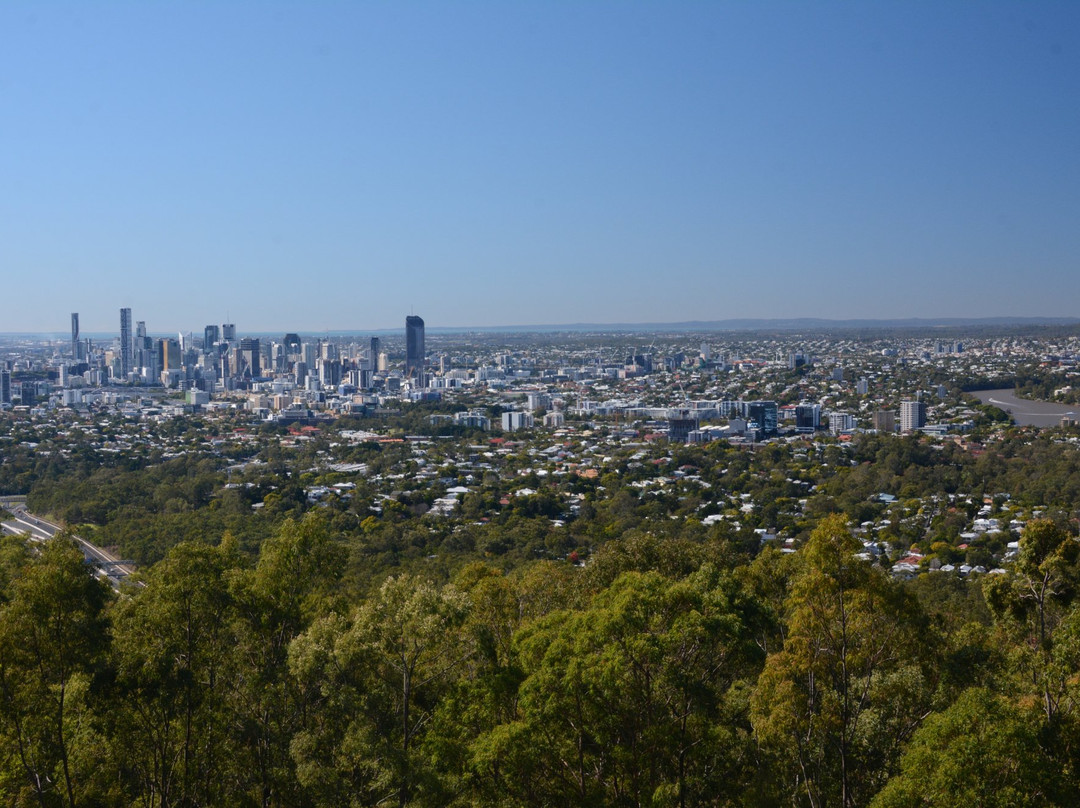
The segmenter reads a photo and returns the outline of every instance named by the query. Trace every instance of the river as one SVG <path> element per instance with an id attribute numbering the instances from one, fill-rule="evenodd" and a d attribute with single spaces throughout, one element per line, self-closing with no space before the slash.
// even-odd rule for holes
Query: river
<path id="1" fill-rule="evenodd" d="M 1067 414 L 1074 417 L 1080 414 L 1080 405 L 1068 405 L 1050 402 L 1017 398 L 1013 389 L 994 390 L 974 391 L 973 393 L 980 401 L 994 405 L 1008 412 L 1017 425 L 1043 427 L 1058 426 L 1062 416 Z"/>

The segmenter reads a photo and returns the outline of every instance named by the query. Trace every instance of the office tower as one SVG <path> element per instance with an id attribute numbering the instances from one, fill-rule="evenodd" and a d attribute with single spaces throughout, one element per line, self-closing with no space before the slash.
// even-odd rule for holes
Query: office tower
<path id="1" fill-rule="evenodd" d="M 868 394 L 868 380 L 864 377 L 859 379 L 856 385 L 856 393 L 861 396 L 864 396 Z"/>
<path id="2" fill-rule="evenodd" d="M 245 338 L 240 341 L 240 352 L 245 370 L 244 375 L 250 375 L 251 378 L 257 378 L 261 376 L 261 353 L 260 342 L 258 338 Z"/>
<path id="3" fill-rule="evenodd" d="M 221 326 L 221 339 L 226 342 L 232 343 L 236 341 L 236 328 L 235 324 L 228 323 Z"/>
<path id="4" fill-rule="evenodd" d="M 379 337 L 370 337 L 369 357 L 370 365 L 372 370 L 377 370 L 378 359 L 381 348 L 381 342 Z"/>
<path id="5" fill-rule="evenodd" d="M 178 370 L 181 366 L 181 349 L 179 344 L 176 340 L 169 338 L 165 338 L 157 340 L 157 367 L 159 371 Z"/>
<path id="6" fill-rule="evenodd" d="M 812 432 L 820 427 L 820 405 L 816 404 L 801 404 L 795 407 L 795 417 L 797 430 L 801 432 L 807 431 Z"/>
<path id="7" fill-rule="evenodd" d="M 220 329 L 218 325 L 206 325 L 204 328 L 204 334 L 203 347 L 205 352 L 210 352 L 213 348 L 220 340 Z"/>
<path id="8" fill-rule="evenodd" d="M 120 360 L 121 378 L 126 381 L 131 370 L 132 365 L 133 347 L 131 324 L 131 308 L 121 308 L 120 313 Z"/>
<path id="9" fill-rule="evenodd" d="M 5 369 L 0 369 L 0 404 L 10 405 L 12 401 L 11 384 L 11 374 L 9 370 Z"/>
<path id="10" fill-rule="evenodd" d="M 902 432 L 911 432 L 919 429 L 926 425 L 926 407 L 925 403 L 919 400 L 913 401 L 902 401 L 900 407 L 900 427 Z"/>
<path id="11" fill-rule="evenodd" d="M 294 333 L 286 333 L 283 339 L 283 344 L 287 355 L 299 355 L 302 349 L 302 343 L 298 334 Z"/>
<path id="12" fill-rule="evenodd" d="M 747 404 L 747 415 L 749 419 L 755 422 L 763 437 L 772 437 L 777 435 L 778 415 L 778 404 L 774 401 L 754 401 Z"/>
<path id="13" fill-rule="evenodd" d="M 425 325 L 423 319 L 417 316 L 411 315 L 406 317 L 406 354 L 405 377 L 410 378 L 419 378 L 421 382 L 424 369 L 425 349 Z"/>
<path id="14" fill-rule="evenodd" d="M 331 388 L 336 387 L 341 383 L 342 375 L 342 369 L 340 361 L 333 359 L 326 359 L 320 358 L 317 363 L 318 377 L 321 385 L 325 388 Z"/>
<path id="15" fill-rule="evenodd" d="M 81 358 L 81 347 L 79 339 L 79 313 L 71 313 L 71 352 L 73 361 L 78 362 Z"/>

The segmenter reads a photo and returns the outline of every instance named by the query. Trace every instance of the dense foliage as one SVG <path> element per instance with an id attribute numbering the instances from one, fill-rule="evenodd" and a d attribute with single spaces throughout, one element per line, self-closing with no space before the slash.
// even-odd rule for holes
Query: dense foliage
<path id="1" fill-rule="evenodd" d="M 341 582 L 345 549 L 320 515 L 285 521 L 250 562 L 230 534 L 217 543 L 181 542 L 143 580 L 115 595 L 93 576 L 73 544 L 59 538 L 34 555 L 17 539 L 4 539 L 0 555 L 0 787 L 8 804 L 67 805 L 634 805 L 1068 805 L 1075 791 L 1080 740 L 1080 607 L 1074 601 L 1080 576 L 1075 539 L 1051 521 L 1030 524 L 1015 573 L 964 582 L 940 574 L 906 585 L 852 554 L 857 547 L 841 514 L 822 519 L 800 554 L 765 551 L 744 564 L 725 538 L 670 542 L 663 566 L 645 538 L 609 543 L 585 568 L 551 560 L 527 563 L 506 574 L 482 562 L 464 566 L 446 583 L 407 573 L 391 576 L 364 598 L 351 598 Z"/>

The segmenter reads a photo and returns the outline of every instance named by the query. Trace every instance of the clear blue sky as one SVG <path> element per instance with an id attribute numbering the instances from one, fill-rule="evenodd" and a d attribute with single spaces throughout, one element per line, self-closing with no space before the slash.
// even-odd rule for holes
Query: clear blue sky
<path id="1" fill-rule="evenodd" d="M 69 312 L 80 311 L 83 331 L 116 331 L 121 305 L 155 332 L 194 330 L 229 317 L 243 331 L 399 328 L 412 310 L 433 326 L 670 321 L 751 316 L 884 317 L 1080 315 L 1080 2 L 416 2 L 8 2 L 0 10 L 0 331 L 67 331 Z"/>

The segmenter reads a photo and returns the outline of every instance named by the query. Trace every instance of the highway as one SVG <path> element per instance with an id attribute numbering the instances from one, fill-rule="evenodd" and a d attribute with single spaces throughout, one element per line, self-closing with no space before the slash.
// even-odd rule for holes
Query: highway
<path id="1" fill-rule="evenodd" d="M 0 524 L 4 531 L 10 534 L 28 534 L 34 542 L 43 542 L 54 538 L 63 528 L 27 512 L 24 505 L 10 501 L 0 502 L 13 516 Z M 134 572 L 134 565 L 129 561 L 122 560 L 80 537 L 72 535 L 82 551 L 87 562 L 97 569 L 99 577 L 106 579 L 114 589 L 119 589 L 121 582 Z"/>

